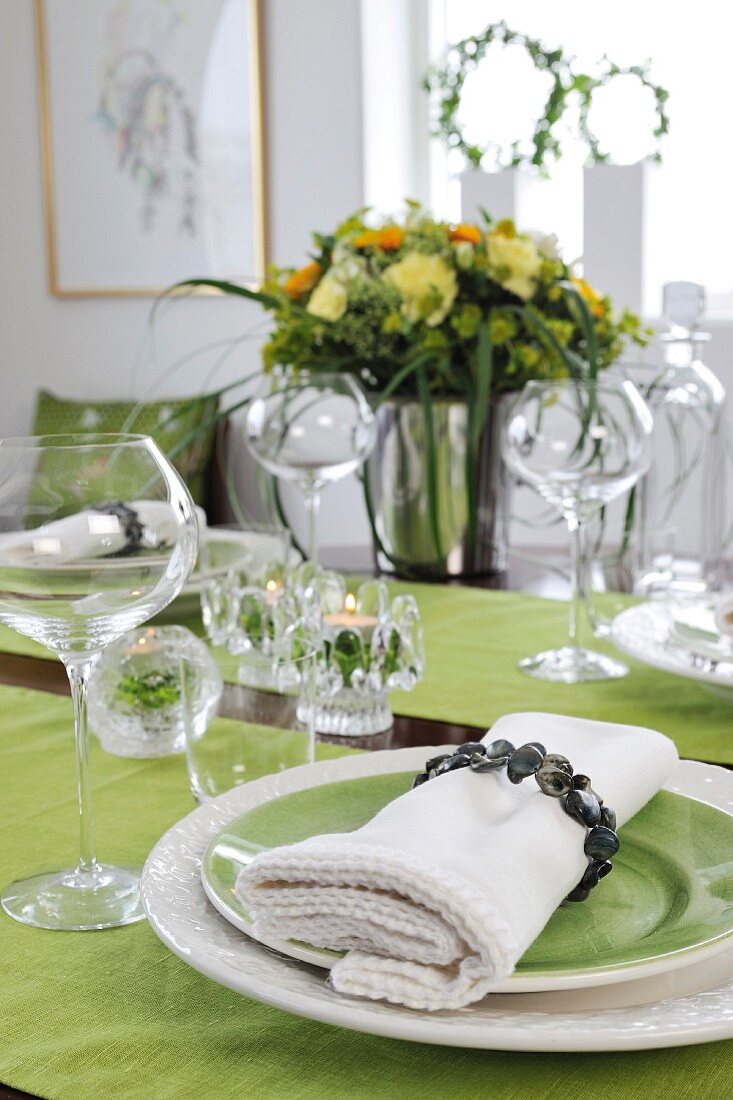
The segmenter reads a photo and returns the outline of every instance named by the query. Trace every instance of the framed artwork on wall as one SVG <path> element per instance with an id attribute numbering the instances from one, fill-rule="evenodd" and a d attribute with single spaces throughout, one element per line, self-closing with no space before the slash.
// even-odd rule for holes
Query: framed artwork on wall
<path id="1" fill-rule="evenodd" d="M 50 292 L 60 297 L 105 296 L 153 296 L 176 281 L 192 277 L 230 279 L 251 284 L 263 278 L 267 260 L 267 237 L 261 0 L 36 0 L 41 130 Z"/>

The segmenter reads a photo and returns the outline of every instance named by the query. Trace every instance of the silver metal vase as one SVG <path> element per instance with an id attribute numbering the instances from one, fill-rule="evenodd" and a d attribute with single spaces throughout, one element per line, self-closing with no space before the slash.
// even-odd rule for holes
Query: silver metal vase
<path id="1" fill-rule="evenodd" d="M 386 401 L 377 411 L 378 438 L 367 469 L 377 564 L 381 572 L 432 579 L 486 575 L 506 569 L 509 510 L 509 480 L 501 458 L 501 432 L 512 394 L 495 397 L 489 404 L 486 420 L 472 463 L 473 493 L 467 459 L 469 410 L 465 402 L 457 400 L 435 400 L 432 405 L 433 431 L 435 443 L 435 500 L 432 512 L 427 457 L 427 429 L 421 403 L 403 398 Z"/>

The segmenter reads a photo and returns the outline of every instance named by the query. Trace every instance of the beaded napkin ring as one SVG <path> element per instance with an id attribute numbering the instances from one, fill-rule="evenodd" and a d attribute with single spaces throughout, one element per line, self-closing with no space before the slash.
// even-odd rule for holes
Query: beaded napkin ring
<path id="1" fill-rule="evenodd" d="M 119 520 L 126 537 L 126 544 L 115 553 L 106 556 L 113 557 L 127 556 L 138 550 L 143 539 L 144 529 L 136 511 L 122 502 L 110 502 L 96 506 L 93 510 L 98 513 L 113 516 Z"/>
<path id="2" fill-rule="evenodd" d="M 613 869 L 610 860 L 618 851 L 620 844 L 616 831 L 616 814 L 592 788 L 591 781 L 586 775 L 575 774 L 569 760 L 560 754 L 547 753 L 542 743 L 530 742 L 518 748 L 506 740 L 500 739 L 488 745 L 478 742 L 469 742 L 460 746 L 452 753 L 441 754 L 427 761 L 424 772 L 418 774 L 413 782 L 413 789 L 436 777 L 467 766 L 474 772 L 496 771 L 506 767 L 509 780 L 516 785 L 533 774 L 543 794 L 561 799 L 565 812 L 588 829 L 583 850 L 589 861 L 580 882 L 566 897 L 565 901 L 578 902 L 586 900 L 592 888 Z"/>

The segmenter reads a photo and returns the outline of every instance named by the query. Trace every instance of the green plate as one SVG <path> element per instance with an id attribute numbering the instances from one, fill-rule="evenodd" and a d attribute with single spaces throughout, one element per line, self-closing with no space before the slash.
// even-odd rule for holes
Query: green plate
<path id="1" fill-rule="evenodd" d="M 676 968 L 726 948 L 726 939 L 733 934 L 733 816 L 684 795 L 662 791 L 620 831 L 622 846 L 614 861 L 614 873 L 582 904 L 561 906 L 519 962 L 514 974 L 501 989 L 519 992 L 593 985 L 645 976 L 651 972 Z M 251 935 L 251 920 L 235 896 L 234 885 L 239 870 L 260 852 L 322 833 L 355 830 L 372 818 L 383 806 L 409 789 L 415 772 L 376 775 L 323 784 L 271 799 L 241 815 L 213 839 L 204 857 L 202 880 L 209 899 L 232 924 Z M 328 967 L 335 953 L 291 942 L 267 944 L 306 962 Z"/>

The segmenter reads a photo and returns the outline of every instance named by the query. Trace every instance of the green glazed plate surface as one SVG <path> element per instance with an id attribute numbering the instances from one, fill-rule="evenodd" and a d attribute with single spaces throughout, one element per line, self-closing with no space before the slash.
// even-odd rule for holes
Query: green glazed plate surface
<path id="1" fill-rule="evenodd" d="M 662 791 L 620 831 L 622 846 L 614 861 L 614 871 L 585 903 L 560 907 L 501 989 L 517 992 L 555 989 L 633 979 L 655 971 L 676 968 L 726 948 L 733 933 L 733 817 L 702 802 L 666 791 Z M 233 887 L 239 870 L 260 852 L 322 833 L 353 831 L 371 819 L 383 806 L 409 789 L 414 773 L 403 772 L 368 776 L 323 784 L 271 799 L 241 815 L 214 838 L 205 854 L 201 877 L 207 894 L 218 910 L 237 927 L 251 935 L 251 920 L 237 899 Z M 328 967 L 335 953 L 288 941 L 269 945 L 300 959 Z"/>

